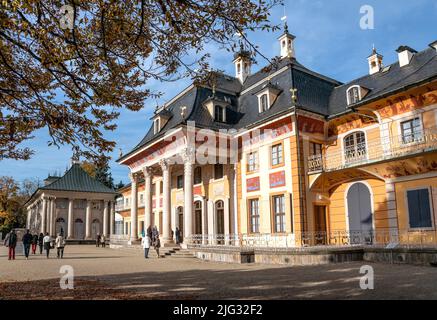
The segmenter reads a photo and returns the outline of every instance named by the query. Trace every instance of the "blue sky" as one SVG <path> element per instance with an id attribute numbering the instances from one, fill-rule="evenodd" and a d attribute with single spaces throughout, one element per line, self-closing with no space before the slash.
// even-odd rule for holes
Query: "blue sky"
<path id="1" fill-rule="evenodd" d="M 437 0 L 368 0 L 364 1 L 346 0 L 317 1 L 311 0 L 287 0 L 285 8 L 290 32 L 296 35 L 295 49 L 298 61 L 310 69 L 341 81 L 346 82 L 364 75 L 368 72 L 367 58 L 371 52 L 373 43 L 384 58 L 384 63 L 388 65 L 396 61 L 397 57 L 396 49 L 401 45 L 407 45 L 419 51 L 424 50 L 429 44 L 437 39 Z M 46 128 L 35 132 L 35 138 L 25 144 L 35 150 L 35 155 L 29 161 L 4 160 L 0 162 L 0 176 L 6 175 L 11 176 L 20 181 L 27 178 L 38 178 L 42 180 L 50 173 L 57 171 L 63 173 L 70 164 L 71 147 L 56 148 L 46 146 L 49 139 Z M 116 160 L 120 147 L 125 154 L 140 141 L 145 134 L 150 124 L 150 119 L 157 102 L 151 99 L 140 112 L 123 111 L 118 121 L 118 130 L 105 136 L 118 142 L 117 147 L 112 156 Z M 250 40 L 259 46 L 262 53 L 269 58 L 279 55 L 279 45 L 276 39 L 281 34 L 261 33 L 249 34 Z M 211 55 L 211 67 L 223 70 L 227 73 L 233 75 L 232 54 L 209 43 L 205 48 Z M 190 84 L 189 79 L 173 83 L 150 83 L 151 88 L 165 93 L 158 104 L 170 99 Z M 362 30 L 359 23 L 362 16 L 359 9 L 364 5 L 370 5 L 374 8 L 375 20 L 375 30 Z M 114 181 L 128 181 L 128 169 L 111 161 L 111 167 Z M 271 22 L 280 23 L 284 12 L 282 7 L 278 7 L 272 11 Z M 258 65 L 253 66 L 253 73 L 266 64 L 262 57 L 257 57 Z"/>

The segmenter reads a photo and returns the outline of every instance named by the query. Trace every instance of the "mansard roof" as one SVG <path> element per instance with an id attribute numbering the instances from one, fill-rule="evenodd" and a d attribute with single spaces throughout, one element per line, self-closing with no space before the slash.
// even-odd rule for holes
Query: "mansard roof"
<path id="1" fill-rule="evenodd" d="M 215 94 L 218 98 L 229 101 L 227 108 L 227 123 L 216 122 L 203 106 L 204 102 L 213 95 L 211 88 L 200 85 L 192 85 L 169 103 L 164 109 L 173 115 L 158 134 L 154 134 L 152 126 L 136 147 L 117 161 L 121 161 L 148 144 L 160 138 L 170 129 L 179 127 L 189 121 L 195 121 L 197 128 L 209 128 L 214 130 L 236 128 L 234 129 L 249 128 L 287 112 L 292 109 L 290 88 L 297 89 L 297 104 L 300 108 L 323 116 L 327 118 L 334 117 L 351 110 L 347 104 L 347 89 L 353 85 L 358 85 L 369 89 L 369 93 L 359 104 L 368 102 L 414 85 L 437 78 L 437 53 L 435 49 L 429 48 L 414 55 L 409 65 L 401 68 L 397 62 L 375 74 L 362 77 L 345 84 L 315 72 L 303 66 L 295 58 L 283 58 L 274 63 L 272 67 L 264 68 L 248 77 L 242 85 L 235 77 L 215 72 Z M 281 90 L 269 110 L 259 113 L 256 93 L 268 82 Z M 186 109 L 183 118 L 180 109 L 183 105 Z"/>

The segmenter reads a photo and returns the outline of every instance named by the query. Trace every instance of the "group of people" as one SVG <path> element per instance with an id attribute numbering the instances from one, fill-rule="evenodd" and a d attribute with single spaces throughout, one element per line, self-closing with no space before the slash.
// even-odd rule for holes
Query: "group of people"
<path id="1" fill-rule="evenodd" d="M 46 257 L 49 258 L 50 251 L 53 247 L 57 249 L 57 258 L 63 258 L 64 250 L 66 243 L 62 231 L 57 236 L 53 244 L 53 240 L 47 232 L 44 236 L 43 233 L 31 235 L 29 228 L 23 236 L 22 240 L 25 258 L 29 260 L 30 250 L 35 256 L 36 252 L 37 246 L 39 246 L 39 253 L 43 255 L 43 248 L 46 253 Z M 4 244 L 8 249 L 8 260 L 15 260 L 15 251 L 18 240 L 18 236 L 13 228 L 6 236 L 4 240 Z"/>
<path id="2" fill-rule="evenodd" d="M 149 226 L 146 233 L 144 234 L 143 234 L 141 242 L 145 253 L 145 258 L 148 259 L 148 255 L 150 247 L 153 246 L 156 251 L 158 258 L 160 257 L 159 254 L 159 249 L 161 246 L 161 244 L 159 236 L 159 232 L 156 226 L 150 227 L 152 226 Z"/>
<path id="3" fill-rule="evenodd" d="M 105 248 L 106 246 L 106 238 L 104 234 L 100 235 L 99 232 L 96 237 L 96 247 L 100 247 Z"/>

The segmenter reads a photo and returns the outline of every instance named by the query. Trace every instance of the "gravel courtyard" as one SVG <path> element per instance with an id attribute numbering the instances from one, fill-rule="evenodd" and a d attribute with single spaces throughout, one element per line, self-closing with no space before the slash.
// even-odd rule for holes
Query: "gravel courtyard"
<path id="1" fill-rule="evenodd" d="M 120 250 L 90 246 L 67 246 L 63 260 L 57 260 L 53 251 L 50 259 L 46 259 L 44 255 L 33 255 L 26 261 L 23 256 L 17 256 L 16 261 L 8 261 L 6 248 L 0 246 L 0 299 L 437 299 L 437 268 L 369 263 L 351 263 L 321 266 L 292 267 L 264 265 L 242 265 L 205 262 L 192 258 L 143 259 L 142 252 Z M 363 264 L 372 265 L 375 273 L 375 290 L 361 290 L 359 284 L 361 275 L 359 271 Z M 68 264 L 74 268 L 74 290 L 60 290 L 60 267 Z"/>

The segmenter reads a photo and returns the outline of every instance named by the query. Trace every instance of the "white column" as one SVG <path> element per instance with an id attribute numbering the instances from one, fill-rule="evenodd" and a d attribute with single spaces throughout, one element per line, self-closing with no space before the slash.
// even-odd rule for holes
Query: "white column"
<path id="1" fill-rule="evenodd" d="M 47 198 L 44 197 L 43 200 L 42 211 L 41 218 L 42 216 L 41 225 L 41 232 L 45 235 L 47 228 L 46 230 L 47 214 L 48 202 Z"/>
<path id="2" fill-rule="evenodd" d="M 137 198 L 138 194 L 137 187 L 137 176 L 131 173 L 130 175 L 131 183 L 131 230 L 130 241 L 134 241 L 138 240 L 138 203 Z"/>
<path id="3" fill-rule="evenodd" d="M 212 200 L 208 200 L 207 205 L 208 225 L 208 243 L 211 244 L 215 244 L 216 242 L 214 239 L 215 234 L 214 225 L 214 215 L 215 217 L 214 210 L 214 204 Z"/>
<path id="4" fill-rule="evenodd" d="M 203 198 L 202 201 L 202 244 L 206 244 L 207 242 L 208 228 L 208 219 L 207 210 L 207 206 L 205 198 Z"/>
<path id="5" fill-rule="evenodd" d="M 228 198 L 226 198 L 224 202 L 224 229 L 225 245 L 229 245 L 230 224 L 230 199 Z"/>
<path id="6" fill-rule="evenodd" d="M 144 227 L 146 231 L 151 225 L 152 209 L 152 180 L 153 176 L 151 168 L 144 168 L 143 170 L 145 181 L 144 202 L 144 211 L 145 215 L 144 220 Z M 159 201 L 159 197 L 156 197 L 157 206 L 158 208 Z M 156 191 L 155 194 L 157 194 Z"/>
<path id="7" fill-rule="evenodd" d="M 103 201 L 104 208 L 103 209 L 103 234 L 107 239 L 108 235 L 108 217 L 109 219 L 108 212 L 108 201 Z"/>
<path id="8" fill-rule="evenodd" d="M 85 239 L 92 239 L 91 228 L 91 200 L 87 200 L 86 211 L 85 232 Z"/>
<path id="9" fill-rule="evenodd" d="M 193 171 L 193 166 L 192 162 L 191 155 L 187 153 L 184 156 L 184 243 L 188 244 L 192 241 L 191 237 L 193 232 Z"/>
<path id="10" fill-rule="evenodd" d="M 112 235 L 114 234 L 115 222 L 114 203 L 113 201 L 112 201 L 109 202 L 110 216 L 110 224 L 109 229 L 110 235 Z"/>
<path id="11" fill-rule="evenodd" d="M 74 199 L 69 199 L 68 208 L 68 224 L 67 229 L 68 229 L 67 233 L 68 239 L 72 239 L 74 238 L 73 231 L 73 209 Z"/>
<path id="12" fill-rule="evenodd" d="M 163 220 L 162 218 L 163 224 L 162 230 L 163 238 L 163 242 L 168 243 L 172 241 L 171 237 L 170 224 L 171 216 L 170 218 L 171 212 L 171 196 L 170 187 L 171 189 L 170 182 L 170 168 L 168 160 L 161 160 L 160 165 L 162 169 L 163 177 Z"/>
<path id="13" fill-rule="evenodd" d="M 54 220 L 55 222 L 55 200 L 56 199 L 52 198 L 50 200 L 50 208 L 49 213 L 50 211 L 49 218 L 49 233 L 51 236 L 55 235 Z"/>
<path id="14" fill-rule="evenodd" d="M 234 224 L 233 228 L 233 232 L 235 241 L 234 243 L 237 247 L 239 244 L 239 240 L 238 219 L 238 198 L 237 181 L 238 175 L 237 177 L 238 171 L 238 165 L 236 162 L 234 165 L 232 177 L 233 179 L 232 183 L 233 185 L 233 191 L 232 195 L 233 199 L 233 224 Z"/>
<path id="15" fill-rule="evenodd" d="M 26 208 L 27 210 L 27 216 L 26 225 L 26 229 L 30 229 L 29 230 L 31 229 L 30 224 L 31 219 L 32 211 L 31 207 Z"/>

